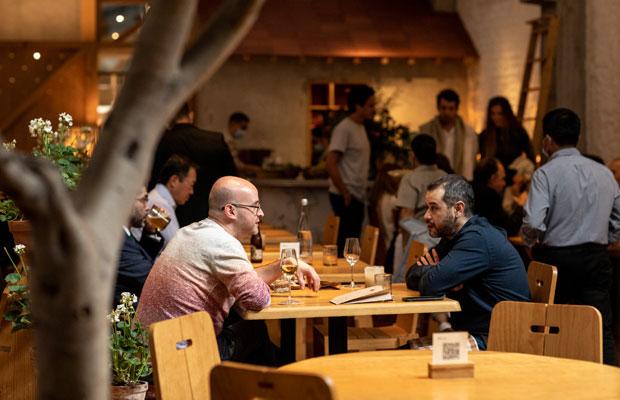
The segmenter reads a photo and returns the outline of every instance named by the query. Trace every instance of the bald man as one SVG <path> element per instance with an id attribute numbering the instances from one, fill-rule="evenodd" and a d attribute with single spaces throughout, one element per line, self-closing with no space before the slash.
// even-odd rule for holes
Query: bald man
<path id="1" fill-rule="evenodd" d="M 277 365 L 274 349 L 268 337 L 264 321 L 247 321 L 240 319 L 236 313 L 230 311 L 233 306 L 246 310 L 257 311 L 270 305 L 269 284 L 281 276 L 279 261 L 257 269 L 253 268 L 240 241 L 257 232 L 259 223 L 264 215 L 260 205 L 258 191 L 254 185 L 243 179 L 229 176 L 218 179 L 213 186 L 209 196 L 209 217 L 179 230 L 157 260 L 145 283 L 137 312 L 137 318 L 145 325 L 199 311 L 207 311 L 212 317 L 222 360 L 229 360 L 266 365 Z M 320 279 L 312 267 L 299 260 L 298 275 L 301 286 L 306 282 L 315 291 L 319 289 Z"/>

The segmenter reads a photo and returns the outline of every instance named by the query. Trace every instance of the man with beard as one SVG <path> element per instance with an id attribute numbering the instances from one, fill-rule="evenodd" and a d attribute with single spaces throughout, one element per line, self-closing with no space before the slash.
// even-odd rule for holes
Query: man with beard
<path id="1" fill-rule="evenodd" d="M 407 288 L 420 291 L 422 295 L 445 295 L 460 302 L 462 312 L 452 314 L 451 322 L 454 330 L 467 331 L 474 338 L 479 349 L 486 349 L 486 344 L 492 308 L 497 303 L 505 300 L 526 301 L 530 298 L 525 268 L 522 261 L 514 247 L 508 242 L 505 231 L 492 225 L 484 218 L 472 214 L 474 199 L 473 188 L 459 175 L 448 175 L 435 181 L 429 185 L 425 196 L 427 208 L 424 218 L 431 236 L 441 238 L 440 243 L 419 259 L 416 265 L 410 268 L 407 274 Z"/>

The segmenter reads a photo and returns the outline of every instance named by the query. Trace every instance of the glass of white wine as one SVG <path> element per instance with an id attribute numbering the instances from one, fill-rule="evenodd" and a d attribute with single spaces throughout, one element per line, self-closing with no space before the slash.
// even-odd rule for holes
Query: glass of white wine
<path id="1" fill-rule="evenodd" d="M 351 268 L 351 282 L 349 286 L 351 289 L 356 287 L 354 279 L 354 266 L 359 259 L 361 251 L 359 242 L 358 238 L 347 238 L 345 243 L 344 254 L 346 260 L 349 264 Z"/>
<path id="2" fill-rule="evenodd" d="M 288 299 L 279 304 L 289 305 L 294 304 L 299 304 L 299 302 L 292 299 L 291 292 L 292 280 L 296 273 L 298 268 L 298 262 L 296 253 L 295 249 L 289 248 L 284 248 L 281 253 L 280 266 L 284 276 L 288 283 Z"/>

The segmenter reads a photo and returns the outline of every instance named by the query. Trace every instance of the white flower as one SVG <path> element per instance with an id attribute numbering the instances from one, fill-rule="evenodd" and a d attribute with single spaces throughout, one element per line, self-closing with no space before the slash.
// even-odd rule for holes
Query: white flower
<path id="1" fill-rule="evenodd" d="M 115 310 L 113 310 L 107 317 L 108 321 L 112 323 L 117 322 L 119 322 L 119 313 Z"/>
<path id="2" fill-rule="evenodd" d="M 16 145 L 16 141 L 14 138 L 12 141 L 3 143 L 3 146 L 6 151 L 11 151 L 15 149 Z"/>
<path id="3" fill-rule="evenodd" d="M 63 112 L 59 114 L 59 123 L 70 127 L 73 125 L 73 120 L 71 115 Z"/>
<path id="4" fill-rule="evenodd" d="M 19 255 L 21 255 L 25 253 L 26 246 L 22 244 L 17 244 L 14 248 L 14 252 Z"/>

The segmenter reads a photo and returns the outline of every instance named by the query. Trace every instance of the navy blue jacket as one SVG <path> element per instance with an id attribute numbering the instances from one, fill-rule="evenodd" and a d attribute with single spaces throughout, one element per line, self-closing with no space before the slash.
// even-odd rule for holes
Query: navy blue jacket
<path id="1" fill-rule="evenodd" d="M 487 339 L 492 308 L 498 302 L 506 300 L 521 301 L 528 301 L 530 297 L 525 267 L 518 253 L 506 237 L 505 231 L 490 224 L 485 218 L 474 215 L 451 240 L 442 239 L 435 248 L 441 261 L 435 266 L 414 266 L 407 272 L 407 287 L 414 290 L 419 290 L 422 295 L 443 295 L 459 301 L 462 311 L 450 314 L 454 330 L 468 331 L 474 337 Z M 463 283 L 463 289 L 456 291 L 450 290 Z"/>

